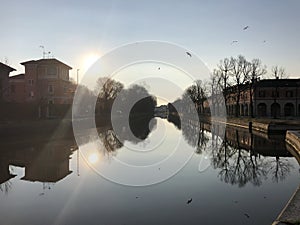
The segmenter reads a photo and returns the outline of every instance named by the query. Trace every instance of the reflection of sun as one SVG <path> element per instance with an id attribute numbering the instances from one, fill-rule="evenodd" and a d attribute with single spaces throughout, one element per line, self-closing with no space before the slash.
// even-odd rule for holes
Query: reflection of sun
<path id="1" fill-rule="evenodd" d="M 82 68 L 80 68 L 84 71 L 87 71 L 89 68 L 90 67 L 93 65 L 100 56 L 99 54 L 95 53 L 90 53 L 86 55 L 85 55 L 82 60 Z"/>
<path id="2" fill-rule="evenodd" d="M 88 161 L 93 164 L 95 164 L 99 159 L 99 155 L 95 153 L 93 153 L 88 156 Z"/>

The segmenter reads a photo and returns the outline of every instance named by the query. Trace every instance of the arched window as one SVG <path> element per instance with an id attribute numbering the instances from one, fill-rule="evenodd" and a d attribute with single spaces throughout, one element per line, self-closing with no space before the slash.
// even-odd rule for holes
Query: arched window
<path id="1" fill-rule="evenodd" d="M 284 115 L 287 116 L 293 116 L 295 115 L 294 110 L 295 112 L 294 105 L 291 103 L 286 103 L 284 107 Z"/>
<path id="2" fill-rule="evenodd" d="M 265 103 L 259 103 L 257 107 L 257 115 L 261 117 L 263 117 L 267 115 L 266 111 L 267 113 L 267 107 Z"/>
<path id="3" fill-rule="evenodd" d="M 271 106 L 271 116 L 275 118 L 280 116 L 280 107 L 281 109 L 280 104 L 276 103 L 273 103 Z"/>

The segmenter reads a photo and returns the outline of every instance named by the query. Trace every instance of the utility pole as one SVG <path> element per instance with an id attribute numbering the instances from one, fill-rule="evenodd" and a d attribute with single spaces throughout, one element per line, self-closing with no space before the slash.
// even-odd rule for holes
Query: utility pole
<path id="1" fill-rule="evenodd" d="M 81 69 L 77 69 L 77 86 L 79 83 L 79 70 Z"/>

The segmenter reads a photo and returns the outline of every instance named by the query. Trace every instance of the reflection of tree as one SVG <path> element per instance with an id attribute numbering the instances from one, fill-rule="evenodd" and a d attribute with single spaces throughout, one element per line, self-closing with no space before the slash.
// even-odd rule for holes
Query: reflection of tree
<path id="1" fill-rule="evenodd" d="M 275 160 L 270 161 L 270 172 L 272 175 L 272 179 L 274 182 L 283 181 L 290 172 L 291 168 L 293 168 L 293 164 L 292 166 L 287 159 L 283 159 L 276 155 Z"/>
<path id="2" fill-rule="evenodd" d="M 123 145 L 116 136 L 115 132 L 111 129 L 107 129 L 109 130 L 105 130 L 99 133 L 99 138 L 101 139 L 104 146 L 107 152 L 113 152 L 118 149 L 122 147 Z"/>
<path id="3" fill-rule="evenodd" d="M 255 186 L 260 186 L 270 173 L 273 177 L 271 178 L 276 181 L 280 180 L 284 180 L 289 173 L 292 166 L 289 164 L 288 160 L 280 160 L 279 157 L 276 157 L 276 161 L 272 161 L 268 158 L 264 157 L 260 157 L 255 151 L 252 146 L 252 142 L 249 143 L 249 147 L 250 151 L 247 150 L 242 146 L 240 138 L 244 136 L 237 130 L 231 129 L 236 132 L 231 132 L 230 140 L 226 134 L 230 132 L 226 132 L 225 136 L 220 145 L 216 144 L 218 137 L 213 137 L 212 142 L 214 143 L 212 146 L 212 157 L 211 161 L 213 166 L 215 169 L 220 168 L 219 175 L 221 181 L 242 187 L 246 185 L 247 183 L 251 183 Z M 249 134 L 250 141 L 256 138 Z"/>
<path id="4" fill-rule="evenodd" d="M 112 128 L 111 125 L 99 131 L 99 137 L 104 145 L 104 146 L 108 153 L 113 152 L 122 147 L 125 140 L 129 141 L 133 143 L 138 143 L 146 139 L 156 124 L 156 120 L 153 120 L 153 123 L 150 123 L 153 117 L 147 116 L 134 115 L 130 115 L 129 123 L 124 123 L 121 121 L 117 123 L 117 127 Z M 120 119 L 123 120 L 124 118 Z"/>
<path id="5" fill-rule="evenodd" d="M 204 129 L 204 124 L 202 123 L 197 122 L 183 119 L 181 127 L 182 129 L 182 134 L 187 143 L 193 147 L 196 148 L 196 153 L 201 154 L 204 149 L 206 149 L 206 146 L 209 140 L 209 138 L 207 135 L 205 130 Z"/>
<path id="6" fill-rule="evenodd" d="M 9 180 L 1 184 L 0 185 L 0 191 L 6 193 L 4 194 L 8 194 L 8 193 L 11 189 L 12 188 L 12 184 L 10 180 Z"/>

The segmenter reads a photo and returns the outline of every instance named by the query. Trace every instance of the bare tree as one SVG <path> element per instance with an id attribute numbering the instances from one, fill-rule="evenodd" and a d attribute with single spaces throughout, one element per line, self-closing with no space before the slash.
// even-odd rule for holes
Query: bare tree
<path id="1" fill-rule="evenodd" d="M 254 117 L 254 113 L 253 108 L 254 110 L 253 103 L 253 94 L 254 94 L 256 90 L 256 86 L 255 84 L 259 78 L 266 74 L 267 73 L 266 66 L 264 65 L 262 65 L 262 63 L 260 59 L 253 59 L 250 66 L 251 68 L 251 72 L 249 78 L 248 76 L 249 80 L 250 86 L 249 84 L 250 100 L 250 116 L 253 117 Z"/>
<path id="2" fill-rule="evenodd" d="M 243 87 L 245 83 L 249 78 L 249 75 L 251 71 L 251 66 L 244 56 L 240 55 L 236 58 L 237 59 L 231 58 L 231 59 L 233 67 L 231 71 L 231 75 L 233 79 L 234 84 L 235 84 L 233 88 L 232 86 L 232 90 L 234 93 L 236 106 L 235 109 L 235 115 L 237 118 L 240 114 L 240 106 L 239 108 L 240 102 L 240 96 L 242 91 L 244 87 Z"/>
<path id="3" fill-rule="evenodd" d="M 195 83 L 186 89 L 186 93 L 188 94 L 195 105 L 198 113 L 203 113 L 204 111 L 204 103 L 207 98 L 207 90 L 205 82 L 204 82 L 201 80 L 196 80 Z"/>
<path id="4" fill-rule="evenodd" d="M 106 77 L 104 78 L 99 78 L 97 81 L 97 85 L 95 91 L 95 92 L 99 93 L 98 96 L 99 98 L 107 100 L 116 98 L 118 93 L 124 88 L 123 84 L 112 79 Z"/>
<path id="5" fill-rule="evenodd" d="M 282 67 L 280 67 L 276 65 L 277 66 L 273 66 L 271 72 L 272 72 L 271 75 L 273 78 L 278 79 L 284 79 L 288 78 L 288 76 L 284 68 Z"/>
<path id="6" fill-rule="evenodd" d="M 225 96 L 227 96 L 227 89 L 229 85 L 229 82 L 230 74 L 234 68 L 234 62 L 232 58 L 226 58 L 222 60 L 221 60 L 219 64 L 217 65 L 219 73 L 218 71 L 217 73 L 219 77 L 219 85 L 223 88 L 223 92 Z M 226 97 L 225 98 L 225 105 L 227 102 Z"/>
<path id="7" fill-rule="evenodd" d="M 225 94 L 225 87 L 229 84 L 227 83 L 228 79 L 227 74 L 225 77 L 224 75 L 219 69 L 215 69 L 212 74 L 210 78 L 210 82 L 207 84 L 211 87 L 209 89 L 208 87 L 208 92 L 210 95 L 209 102 L 211 111 L 211 115 L 218 115 L 222 112 L 221 105 L 223 104 L 221 104 L 224 99 L 225 103 L 225 106 L 228 99 L 228 95 Z"/>
<path id="8" fill-rule="evenodd" d="M 110 112 L 113 102 L 124 87 L 123 84 L 112 79 L 105 77 L 104 78 L 100 78 L 97 80 L 97 84 L 95 90 L 94 89 L 95 95 L 99 96 L 98 97 L 97 102 L 97 107 L 100 111 L 105 112 Z"/>

